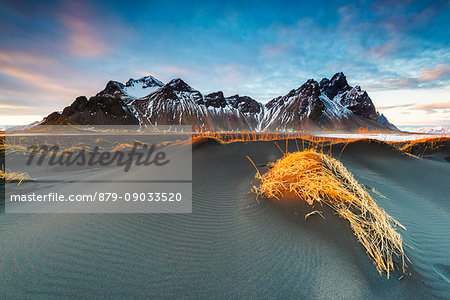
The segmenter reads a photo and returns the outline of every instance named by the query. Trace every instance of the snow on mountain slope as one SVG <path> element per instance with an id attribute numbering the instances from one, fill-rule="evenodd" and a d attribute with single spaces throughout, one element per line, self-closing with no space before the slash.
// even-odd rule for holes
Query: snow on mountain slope
<path id="1" fill-rule="evenodd" d="M 376 109 L 367 93 L 358 86 L 352 87 L 348 84 L 344 73 L 337 73 L 330 79 L 324 78 L 320 82 L 310 79 L 298 88 L 292 90 L 286 95 L 275 98 L 264 105 L 248 96 L 236 95 L 225 97 L 221 91 L 203 95 L 178 77 L 166 84 L 151 76 L 135 79 L 131 79 L 124 84 L 116 81 L 110 81 L 102 91 L 88 100 L 84 97 L 80 97 L 60 114 L 54 113 L 47 117 L 42 124 L 62 124 L 67 121 L 82 124 L 97 124 L 101 123 L 124 124 L 135 123 L 143 125 L 192 125 L 194 129 L 237 131 L 245 130 L 254 131 L 264 131 L 321 130 L 325 129 L 354 130 L 361 126 L 386 130 L 395 128 L 384 118 L 377 117 Z"/>
<path id="2" fill-rule="evenodd" d="M 350 117 L 352 113 L 350 110 L 341 104 L 341 100 L 342 96 L 340 95 L 335 96 L 331 101 L 325 94 L 321 94 L 319 97 L 321 99 L 324 104 L 325 108 L 323 113 L 330 119 L 337 119 L 341 120 L 341 119 Z"/>
<path id="3" fill-rule="evenodd" d="M 117 81 L 109 81 L 105 89 L 98 93 L 97 96 L 102 96 L 117 97 L 123 99 L 138 99 L 146 96 L 152 93 L 157 90 L 164 85 L 162 82 L 152 76 L 147 76 L 137 79 L 130 78 L 125 84 Z"/>
<path id="4" fill-rule="evenodd" d="M 146 96 L 150 94 L 158 89 L 164 85 L 162 82 L 152 76 L 146 76 L 136 80 L 131 79 L 126 83 L 122 91 L 127 95 L 134 98 L 141 98 Z"/>
<path id="5" fill-rule="evenodd" d="M 300 130 L 306 129 L 307 130 L 316 129 L 320 127 L 317 123 L 325 107 L 323 102 L 319 97 L 320 95 L 319 84 L 315 81 L 311 79 L 298 88 L 299 89 L 291 90 L 287 95 L 278 97 L 270 101 L 265 105 L 267 112 L 262 121 L 262 129 L 276 131 L 288 130 L 294 128 Z"/>

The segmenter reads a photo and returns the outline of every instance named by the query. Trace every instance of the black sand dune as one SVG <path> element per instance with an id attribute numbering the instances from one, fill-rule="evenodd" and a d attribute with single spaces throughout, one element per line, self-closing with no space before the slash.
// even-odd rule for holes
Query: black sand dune
<path id="1" fill-rule="evenodd" d="M 421 157 L 431 159 L 450 162 L 450 138 L 434 138 L 436 139 L 427 140 L 405 143 L 400 143 L 396 146 L 398 146 L 404 151 L 410 154 Z"/>
<path id="2" fill-rule="evenodd" d="M 450 209 L 449 200 L 450 164 L 441 158 L 450 155 L 439 152 L 434 159 L 411 157 L 384 143 L 359 141 L 345 145 L 333 145 L 332 156 L 340 159 L 360 183 L 364 184 L 381 207 L 406 227 L 407 231 L 400 230 L 406 244 L 406 254 L 411 260 L 408 270 L 409 276 L 395 271 L 389 280 L 379 275 L 346 222 L 324 207 L 315 207 L 324 213 L 325 220 L 318 215 L 311 215 L 305 222 L 304 215 L 313 210 L 300 202 L 285 204 L 259 198 L 259 204 L 250 190 L 254 180 L 255 170 L 245 156 L 249 156 L 263 172 L 267 163 L 280 158 L 282 154 L 273 142 L 256 142 L 221 144 L 210 139 L 193 145 L 193 214 L 116 214 L 74 215 L 52 214 L 0 214 L 0 254 L 0 268 L 4 271 L 0 281 L 0 291 L 4 298 L 21 298 L 33 295 L 42 298 L 92 297 L 209 298 L 259 298 L 410 299 L 448 298 L 450 279 Z M 288 145 L 289 151 L 297 151 L 297 146 L 292 139 Z M 280 147 L 285 150 L 285 141 L 278 141 Z M 301 149 L 303 143 L 298 139 L 297 143 Z"/>

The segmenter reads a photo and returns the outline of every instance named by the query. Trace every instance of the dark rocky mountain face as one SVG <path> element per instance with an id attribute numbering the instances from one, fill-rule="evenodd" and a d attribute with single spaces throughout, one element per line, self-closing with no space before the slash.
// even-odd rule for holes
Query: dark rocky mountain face
<path id="1" fill-rule="evenodd" d="M 220 92 L 211 93 L 207 95 L 204 97 L 204 101 L 199 101 L 201 102 L 197 104 L 205 104 L 206 107 L 223 108 L 227 106 L 227 102 L 224 97 L 223 92 L 219 91 Z"/>
<path id="2" fill-rule="evenodd" d="M 315 81 L 311 79 L 295 90 L 291 90 L 287 95 L 278 97 L 272 100 L 266 104 L 266 109 L 268 109 L 268 113 L 264 116 L 262 123 L 262 128 L 274 131 L 289 130 L 290 128 L 309 129 L 308 123 L 314 123 L 319 122 L 320 117 L 325 107 L 323 103 L 319 98 L 320 95 L 319 84 Z"/>
<path id="3" fill-rule="evenodd" d="M 368 95 L 366 91 L 361 90 L 360 86 L 356 86 L 345 93 L 345 95 L 341 98 L 340 103 L 350 110 L 355 114 L 362 117 L 367 118 L 374 120 L 377 120 L 376 113 L 376 109 Z"/>
<path id="4" fill-rule="evenodd" d="M 244 113 L 257 114 L 261 113 L 261 112 L 263 108 L 261 104 L 257 101 L 247 96 L 246 96 L 232 95 L 234 96 L 227 97 L 226 100 L 229 105 L 233 108 L 239 110 L 239 112 Z"/>
<path id="5" fill-rule="evenodd" d="M 343 73 L 337 73 L 330 79 L 324 78 L 319 83 L 312 79 L 285 95 L 273 99 L 265 105 L 247 96 L 234 95 L 226 98 L 221 90 L 204 96 L 181 79 L 175 79 L 165 84 L 150 75 L 136 80 L 131 78 L 126 84 L 111 80 L 102 91 L 89 99 L 80 96 L 60 113 L 56 112 L 49 115 L 41 124 L 63 124 L 68 123 L 106 125 L 126 124 L 159 125 L 192 125 L 194 129 L 229 130 L 239 131 L 243 130 L 260 131 L 266 130 L 277 131 L 338 129 L 343 130 L 356 130 L 359 126 L 383 130 L 396 129 L 384 116 L 378 114 L 368 94 L 358 86 L 350 87 Z"/>
<path id="6" fill-rule="evenodd" d="M 323 129 L 332 130 L 336 129 L 341 130 L 354 130 L 360 127 L 367 127 L 377 129 L 386 129 L 385 125 L 378 122 L 376 116 L 376 109 L 371 100 L 366 92 L 361 90 L 360 86 L 352 87 L 348 84 L 344 73 L 337 73 L 331 79 L 323 78 L 319 83 L 312 79 L 309 80 L 299 88 L 291 91 L 284 96 L 277 97 L 266 104 L 268 114 L 264 117 L 262 127 L 271 130 L 290 130 L 294 128 L 302 130 L 319 130 Z"/>
<path id="7" fill-rule="evenodd" d="M 109 81 L 106 86 L 104 90 L 100 91 L 97 95 L 98 96 L 115 96 L 121 94 L 124 88 L 124 86 L 122 83 L 115 81 Z"/>
<path id="8" fill-rule="evenodd" d="M 382 124 L 393 130 L 398 130 L 398 128 L 396 126 L 389 122 L 387 118 L 382 114 L 378 112 L 376 113 L 377 119 L 377 121 Z"/>
<path id="9" fill-rule="evenodd" d="M 361 90 L 360 86 L 351 87 L 348 83 L 344 74 L 342 72 L 334 75 L 330 80 L 326 78 L 322 79 L 319 86 L 322 92 L 331 100 L 336 99 L 334 98 L 338 96 L 340 104 L 344 106 L 355 114 L 362 117 L 371 119 L 376 121 L 376 109 L 366 91 Z"/>
<path id="10" fill-rule="evenodd" d="M 320 81 L 319 87 L 325 94 L 329 99 L 333 99 L 338 93 L 347 91 L 351 88 L 350 87 L 347 82 L 345 75 L 341 72 L 336 74 L 330 79 L 324 78 Z"/>
<path id="11" fill-rule="evenodd" d="M 122 100 L 104 96 L 96 96 L 92 97 L 88 100 L 85 96 L 80 96 L 69 106 L 65 108 L 61 113 L 55 112 L 46 117 L 41 124 L 48 125 L 80 124 L 101 125 L 138 125 L 139 121 Z"/>
<path id="12" fill-rule="evenodd" d="M 325 108 L 324 104 L 319 98 L 320 93 L 319 88 L 319 83 L 311 79 L 301 86 L 299 90 L 298 97 L 300 103 L 298 112 L 299 117 L 307 115 L 311 120 L 317 120 L 321 116 L 322 112 Z"/>
<path id="13" fill-rule="evenodd" d="M 180 79 L 174 79 L 156 91 L 147 96 L 140 99 L 127 102 L 128 106 L 132 109 L 139 120 L 141 124 L 168 125 L 191 125 L 197 128 L 208 126 L 208 118 L 205 106 L 197 104 L 204 101 L 202 94 L 198 91 L 192 88 Z"/>
<path id="14" fill-rule="evenodd" d="M 175 100 L 180 100 L 180 98 L 186 98 L 183 95 L 193 99 L 193 100 L 198 101 L 202 100 L 203 98 L 200 92 L 192 88 L 182 80 L 178 78 L 171 81 L 165 85 L 155 92 L 147 96 L 146 98 L 161 101 L 168 100 L 178 102 Z"/>

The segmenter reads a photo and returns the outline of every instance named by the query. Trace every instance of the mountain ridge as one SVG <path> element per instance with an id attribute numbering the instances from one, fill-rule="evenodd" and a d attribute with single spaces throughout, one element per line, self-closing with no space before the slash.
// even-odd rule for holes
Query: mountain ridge
<path id="1" fill-rule="evenodd" d="M 385 130 L 398 130 L 382 114 L 378 113 L 368 94 L 358 86 L 353 87 L 349 85 L 344 74 L 340 72 L 329 78 L 324 78 L 319 82 L 313 79 L 308 80 L 298 88 L 290 91 L 285 95 L 277 97 L 263 104 L 248 96 L 233 95 L 226 98 L 222 90 L 204 95 L 178 77 L 165 84 L 152 76 L 147 76 L 137 79 L 130 78 L 125 84 L 117 81 L 109 81 L 104 89 L 88 100 L 85 96 L 80 96 L 60 113 L 55 112 L 46 117 L 41 123 L 45 125 L 58 124 L 106 125 L 191 125 L 196 130 L 257 131 L 348 130 L 352 131 L 362 127 Z"/>

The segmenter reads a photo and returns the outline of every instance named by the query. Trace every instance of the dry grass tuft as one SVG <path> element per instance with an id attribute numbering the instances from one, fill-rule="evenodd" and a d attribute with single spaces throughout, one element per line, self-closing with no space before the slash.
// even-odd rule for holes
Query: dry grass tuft
<path id="1" fill-rule="evenodd" d="M 18 184 L 31 180 L 31 178 L 28 173 L 24 172 L 17 172 L 5 171 L 1 169 L 0 170 L 0 180 L 4 180 L 6 182 L 17 182 Z"/>
<path id="2" fill-rule="evenodd" d="M 435 138 L 427 138 L 411 141 L 406 143 L 399 147 L 400 150 L 408 154 L 414 155 L 419 157 L 429 152 L 435 151 L 440 149 L 439 148 L 443 147 L 444 143 L 449 142 L 450 138 L 444 137 L 437 137 Z"/>
<path id="3" fill-rule="evenodd" d="M 359 242 L 365 247 L 367 254 L 371 259 L 380 274 L 386 271 L 388 279 L 390 272 L 394 270 L 394 256 L 400 258 L 402 270 L 405 271 L 405 256 L 402 237 L 395 229 L 397 226 L 404 227 L 379 207 L 363 186 L 359 184 L 341 162 L 325 154 L 319 153 L 312 149 L 287 154 L 276 162 L 270 165 L 271 169 L 266 174 L 262 175 L 258 171 L 255 177 L 260 181 L 260 187 L 254 187 L 254 191 L 258 194 L 279 200 L 287 196 L 296 196 L 311 205 L 318 203 L 325 204 L 335 210 L 339 216 L 349 221 L 351 227 Z"/>
<path id="4" fill-rule="evenodd" d="M 0 131 L 0 153 L 4 153 L 5 149 L 5 133 L 4 131 Z"/>
<path id="5" fill-rule="evenodd" d="M 305 221 L 309 216 L 317 214 L 323 218 L 324 220 L 325 218 L 322 213 L 323 212 L 317 211 L 319 210 L 315 210 L 305 215 Z"/>

